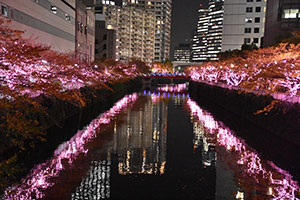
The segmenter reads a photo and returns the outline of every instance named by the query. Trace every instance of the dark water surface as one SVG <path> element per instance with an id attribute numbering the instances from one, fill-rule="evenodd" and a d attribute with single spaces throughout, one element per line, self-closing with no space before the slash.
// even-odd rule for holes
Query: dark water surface
<path id="1" fill-rule="evenodd" d="M 299 199 L 299 185 L 288 172 L 278 167 L 271 161 L 263 160 L 258 152 L 250 147 L 221 122 L 215 120 L 211 114 L 198 106 L 196 102 L 190 99 L 185 90 L 185 85 L 162 87 L 154 91 L 145 91 L 126 96 L 114 105 L 111 109 L 97 117 L 84 130 L 79 130 L 75 136 L 58 147 L 51 159 L 35 167 L 31 172 L 20 184 L 7 189 L 3 199 L 114 199 L 120 200 L 133 199 L 232 199 Z"/>

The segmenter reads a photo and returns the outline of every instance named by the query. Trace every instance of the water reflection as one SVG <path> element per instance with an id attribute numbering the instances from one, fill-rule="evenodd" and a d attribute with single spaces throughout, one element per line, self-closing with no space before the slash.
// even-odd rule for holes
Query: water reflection
<path id="1" fill-rule="evenodd" d="M 94 120 L 83 130 L 78 131 L 69 141 L 59 146 L 57 150 L 54 152 L 54 156 L 50 160 L 35 167 L 25 180 L 24 178 L 21 184 L 19 185 L 8 188 L 5 192 L 3 199 L 38 199 L 43 198 L 45 194 L 43 191 L 49 188 L 55 184 L 51 178 L 59 176 L 61 171 L 65 170 L 66 164 L 71 166 L 74 161 L 81 154 L 86 154 L 89 150 L 85 148 L 85 144 L 87 143 L 97 136 L 97 134 L 100 130 L 102 125 L 107 124 L 121 111 L 125 108 L 133 103 L 137 98 L 137 94 L 132 95 L 126 96 L 118 102 L 109 110 Z"/>
<path id="2" fill-rule="evenodd" d="M 187 102 L 193 118 L 195 118 L 194 122 L 195 132 L 199 132 L 204 133 L 205 137 L 210 138 L 218 148 L 217 153 L 221 154 L 223 159 L 227 160 L 228 165 L 237 178 L 238 184 L 245 191 L 236 191 L 236 199 L 247 199 L 291 199 L 296 200 L 300 198 L 300 189 L 298 183 L 292 179 L 292 176 L 287 172 L 279 168 L 272 161 L 263 161 L 255 150 L 246 145 L 243 140 L 235 136 L 233 132 L 220 122 L 215 121 L 211 114 L 203 110 L 193 101 L 190 98 Z M 198 126 L 202 127 L 202 130 L 199 130 Z"/>
<path id="3" fill-rule="evenodd" d="M 142 196 L 152 195 L 153 199 L 164 199 L 184 197 L 191 199 L 201 199 L 203 195 L 212 192 L 206 190 L 207 185 L 212 188 L 213 197 L 209 195 L 209 199 L 267 199 L 299 199 L 299 187 L 297 182 L 293 180 L 289 173 L 279 168 L 272 162 L 262 160 L 258 153 L 239 138 L 221 122 L 215 120 L 211 114 L 201 108 L 189 98 L 186 84 L 164 86 L 154 90 L 146 90 L 138 94 L 128 95 L 118 102 L 109 110 L 90 123 L 84 130 L 80 130 L 72 139 L 59 146 L 50 160 L 35 167 L 29 175 L 20 184 L 7 189 L 2 199 L 31 199 L 46 198 L 51 199 L 47 194 L 53 194 L 48 190 L 61 191 L 72 199 L 108 199 L 120 192 L 119 198 L 126 199 L 123 195 L 130 194 L 130 188 L 132 184 L 142 191 L 131 191 L 134 197 L 138 197 L 137 193 Z M 188 122 L 179 130 L 174 130 L 169 127 L 186 117 Z M 59 182 L 67 182 L 65 177 L 69 178 L 70 191 L 59 187 Z M 99 136 L 104 131 L 108 131 L 111 136 L 110 139 L 105 140 Z M 227 193 L 220 195 L 219 191 L 224 189 L 225 182 L 231 185 Z M 76 177 L 73 172 L 74 168 L 83 173 L 80 177 Z M 183 113 L 182 105 L 188 108 L 189 112 Z M 178 108 L 180 114 L 175 117 L 169 113 L 178 113 Z M 112 128 L 104 130 L 104 124 Z M 155 192 L 150 192 L 156 186 Z M 178 146 L 180 140 L 184 141 Z M 145 184 L 144 188 L 138 186 Z M 148 179 L 153 176 L 156 179 Z M 190 118 L 192 123 L 188 123 Z"/>

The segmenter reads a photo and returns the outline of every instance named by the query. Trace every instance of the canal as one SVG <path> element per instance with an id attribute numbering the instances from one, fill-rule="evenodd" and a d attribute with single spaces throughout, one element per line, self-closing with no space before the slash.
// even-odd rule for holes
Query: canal
<path id="1" fill-rule="evenodd" d="M 202 108 L 190 98 L 187 89 L 187 84 L 161 86 L 153 90 L 147 90 L 127 95 L 117 102 L 109 109 L 90 122 L 84 129 L 80 130 L 69 140 L 57 147 L 51 158 L 35 166 L 28 175 L 18 184 L 6 189 L 2 199 L 115 199 L 119 200 L 134 199 L 253 199 L 299 199 L 299 185 L 289 172 L 277 166 L 274 161 L 264 160 L 259 152 L 250 146 L 223 123 L 215 119 L 210 112 Z"/>

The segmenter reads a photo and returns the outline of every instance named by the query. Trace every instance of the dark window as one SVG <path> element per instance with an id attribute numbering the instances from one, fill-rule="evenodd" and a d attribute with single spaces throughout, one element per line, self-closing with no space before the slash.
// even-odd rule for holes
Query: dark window
<path id="1" fill-rule="evenodd" d="M 84 33 L 87 34 L 87 26 L 85 26 L 84 29 Z"/>
<path id="2" fill-rule="evenodd" d="M 261 2 L 261 0 L 256 0 L 256 2 Z"/>
<path id="3" fill-rule="evenodd" d="M 107 47 L 107 45 L 105 43 L 103 46 L 103 49 L 106 49 Z"/>
<path id="4" fill-rule="evenodd" d="M 1 14 L 6 17 L 8 17 L 8 11 L 7 6 L 3 5 L 0 4 L 1 6 Z"/>
<path id="5" fill-rule="evenodd" d="M 260 17 L 255 17 L 255 23 L 260 23 Z"/>
<path id="6" fill-rule="evenodd" d="M 95 44 L 98 44 L 99 41 L 97 40 L 99 39 L 95 39 Z"/>
<path id="7" fill-rule="evenodd" d="M 253 43 L 257 43 L 256 44 L 259 42 L 259 38 L 254 38 L 253 41 Z"/>
<path id="8" fill-rule="evenodd" d="M 256 7 L 255 10 L 255 12 L 261 12 L 261 7 Z"/>
<path id="9" fill-rule="evenodd" d="M 105 35 L 107 34 L 103 35 L 103 40 L 107 40 L 107 35 Z"/>
<path id="10" fill-rule="evenodd" d="M 103 54 L 103 58 L 106 58 L 108 56 L 105 54 Z"/>
<path id="11" fill-rule="evenodd" d="M 247 13 L 253 12 L 253 8 L 251 7 L 247 7 L 246 10 Z"/>
<path id="12" fill-rule="evenodd" d="M 247 0 L 247 2 L 253 2 L 253 0 Z"/>
<path id="13" fill-rule="evenodd" d="M 254 28 L 254 33 L 259 33 L 259 28 Z"/>
<path id="14" fill-rule="evenodd" d="M 251 40 L 250 38 L 244 38 L 244 44 L 249 44 Z"/>
<path id="15" fill-rule="evenodd" d="M 245 28 L 245 33 L 251 33 L 251 28 Z"/>

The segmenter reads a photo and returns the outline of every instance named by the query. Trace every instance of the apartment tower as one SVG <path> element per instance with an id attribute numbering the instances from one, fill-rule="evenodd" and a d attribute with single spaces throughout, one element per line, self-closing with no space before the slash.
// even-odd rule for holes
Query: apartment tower
<path id="1" fill-rule="evenodd" d="M 163 62 L 169 59 L 170 59 L 170 50 L 171 28 L 171 16 L 172 4 L 172 0 L 123 0 L 123 7 L 133 7 L 141 9 L 148 11 L 151 11 L 155 13 L 156 22 L 155 25 L 155 54 L 154 61 L 158 61 Z"/>

